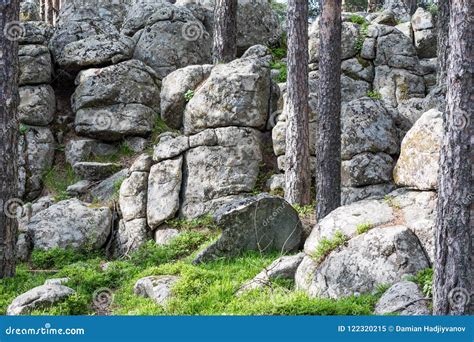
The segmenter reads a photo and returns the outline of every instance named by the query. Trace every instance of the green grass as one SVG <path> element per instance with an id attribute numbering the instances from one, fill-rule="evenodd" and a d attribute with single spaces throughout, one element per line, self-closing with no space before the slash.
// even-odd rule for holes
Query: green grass
<path id="1" fill-rule="evenodd" d="M 354 14 L 350 16 L 349 21 L 356 24 L 362 25 L 367 23 L 367 21 L 363 16 L 359 16 L 359 15 Z"/>
<path id="2" fill-rule="evenodd" d="M 359 235 L 363 234 L 367 232 L 374 227 L 373 224 L 369 223 L 361 223 L 356 226 L 357 234 Z"/>
<path id="3" fill-rule="evenodd" d="M 433 271 L 433 269 L 429 268 L 427 268 L 417 273 L 416 276 L 411 276 L 408 280 L 412 281 L 418 284 L 419 288 L 421 289 L 423 293 L 426 297 L 431 298 L 432 296 Z"/>
<path id="4" fill-rule="evenodd" d="M 371 98 L 373 99 L 380 100 L 382 99 L 382 95 L 378 92 L 374 91 L 368 91 L 366 95 Z"/>
<path id="5" fill-rule="evenodd" d="M 186 102 L 188 102 L 193 98 L 195 94 L 194 90 L 191 90 L 189 89 L 185 92 L 184 97 Z"/>
<path id="6" fill-rule="evenodd" d="M 313 203 L 306 205 L 302 206 L 297 204 L 294 204 L 293 207 L 298 213 L 301 216 L 306 216 L 311 214 L 315 212 L 316 210 L 316 202 L 313 202 Z"/>
<path id="7" fill-rule="evenodd" d="M 43 176 L 43 181 L 45 186 L 48 191 L 52 194 L 55 201 L 59 201 L 69 199 L 69 195 L 67 193 L 67 187 L 79 181 L 79 178 L 75 174 L 73 168 L 68 163 L 67 165 L 59 166 L 57 165 L 46 171 Z"/>
<path id="8" fill-rule="evenodd" d="M 333 251 L 344 244 L 350 239 L 339 230 L 335 232 L 333 237 L 329 239 L 325 238 L 321 239 L 318 244 L 315 251 L 312 256 L 316 263 L 320 263 Z"/>
<path id="9" fill-rule="evenodd" d="M 183 230 L 185 231 L 202 229 L 219 230 L 212 216 L 208 214 L 194 219 L 189 220 L 181 219 L 174 219 L 166 221 L 166 224 L 171 227 L 177 229 L 181 231 Z"/>
<path id="10" fill-rule="evenodd" d="M 109 155 L 98 156 L 96 155 L 91 156 L 88 161 L 94 162 L 107 163 L 113 163 L 120 162 L 122 159 L 133 156 L 135 153 L 130 147 L 128 143 L 126 141 L 122 141 L 119 146 L 118 150 L 116 152 Z"/>
<path id="11" fill-rule="evenodd" d="M 351 16 L 351 22 L 353 18 L 354 17 L 355 23 L 360 25 L 359 36 L 357 37 L 356 44 L 356 49 L 358 54 L 360 54 L 361 50 L 362 50 L 363 44 L 368 34 L 368 30 L 369 22 L 365 20 L 365 18 L 355 15 Z"/>
<path id="12" fill-rule="evenodd" d="M 274 62 L 272 63 L 271 64 L 271 68 L 279 70 L 279 75 L 277 79 L 279 83 L 280 81 L 281 83 L 286 82 L 287 78 L 287 66 L 285 63 L 281 62 Z"/>
<path id="13" fill-rule="evenodd" d="M 284 47 L 279 47 L 275 48 L 272 48 L 271 51 L 273 58 L 279 60 L 287 56 L 287 49 Z"/>

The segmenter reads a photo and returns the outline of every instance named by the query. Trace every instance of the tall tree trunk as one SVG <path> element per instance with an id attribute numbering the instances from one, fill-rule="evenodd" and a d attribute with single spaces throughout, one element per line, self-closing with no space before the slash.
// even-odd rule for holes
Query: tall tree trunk
<path id="1" fill-rule="evenodd" d="M 292 204 L 305 205 L 311 203 L 311 184 L 309 138 L 309 113 L 308 64 L 308 0 L 288 0 L 288 28 L 287 83 L 287 96 L 286 109 L 287 117 L 286 148 L 285 199 Z"/>
<path id="2" fill-rule="evenodd" d="M 417 8 L 417 0 L 404 0 L 405 5 L 410 15 L 413 15 L 415 12 Z"/>
<path id="3" fill-rule="evenodd" d="M 229 62 L 236 58 L 237 50 L 237 10 L 238 0 L 217 0 L 215 5 L 214 16 L 214 30 L 213 53 L 213 60 L 215 64 L 223 62 Z"/>
<path id="4" fill-rule="evenodd" d="M 19 99 L 17 82 L 18 78 L 18 45 L 17 40 L 23 29 L 19 21 L 19 0 L 12 0 L 8 2 L 0 2 L 0 32 L 4 33 L 0 35 L 0 206 L 0 278 L 14 276 L 15 270 L 17 221 L 15 215 L 15 200 L 18 196 L 18 187 L 17 183 L 18 175 L 17 161 L 18 147 L 18 133 L 17 108 Z"/>
<path id="5" fill-rule="evenodd" d="M 45 21 L 50 24 L 52 25 L 54 21 L 54 15 L 53 4 L 53 0 L 45 0 Z"/>
<path id="6" fill-rule="evenodd" d="M 339 206 L 341 201 L 341 125 L 340 121 L 341 111 L 341 85 L 340 81 L 341 65 L 341 0 L 323 0 L 320 21 L 320 46 L 319 69 L 320 74 L 319 87 L 318 132 L 316 158 L 316 214 L 318 221 L 324 217 Z"/>
<path id="7" fill-rule="evenodd" d="M 443 1 L 439 1 L 438 4 L 437 31 L 437 46 L 438 66 L 437 81 L 437 85 L 441 87 L 445 87 L 446 85 L 447 65 L 449 46 L 448 34 L 449 30 L 450 6 L 450 0 L 445 0 Z"/>
<path id="8" fill-rule="evenodd" d="M 367 12 L 371 13 L 376 12 L 377 8 L 378 2 L 377 0 L 368 0 Z"/>
<path id="9" fill-rule="evenodd" d="M 472 191 L 473 185 L 472 151 L 471 146 L 473 127 L 472 119 L 473 77 L 474 58 L 471 45 L 474 38 L 474 26 L 469 21 L 474 15 L 474 3 L 470 0 L 451 0 L 449 34 L 450 47 L 448 60 L 446 109 L 443 116 L 444 126 L 444 135 L 440 159 L 438 201 L 435 244 L 436 248 L 433 314 L 442 315 L 465 315 L 473 312 L 469 307 L 470 297 L 474 292 L 473 247 L 474 235 L 474 228 L 471 224 L 471 211 L 473 199 Z"/>

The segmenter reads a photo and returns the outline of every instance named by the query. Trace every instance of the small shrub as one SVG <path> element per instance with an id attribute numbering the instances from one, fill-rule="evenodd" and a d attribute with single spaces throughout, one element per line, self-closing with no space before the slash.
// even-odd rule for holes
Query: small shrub
<path id="1" fill-rule="evenodd" d="M 367 96 L 373 99 L 380 100 L 382 99 L 382 95 L 378 92 L 374 91 L 368 91 L 367 94 Z"/>
<path id="2" fill-rule="evenodd" d="M 272 63 L 271 66 L 272 69 L 278 69 L 279 71 L 279 75 L 277 80 L 280 82 L 286 82 L 287 78 L 287 66 L 285 63 L 281 62 L 275 62 L 277 63 Z"/>
<path id="3" fill-rule="evenodd" d="M 367 232 L 374 227 L 373 226 L 371 223 L 361 223 L 363 224 L 358 224 L 356 228 L 357 230 L 357 234 L 359 235 L 363 234 Z"/>
<path id="4" fill-rule="evenodd" d="M 427 268 L 417 273 L 416 276 L 412 276 L 408 278 L 409 280 L 414 282 L 418 284 L 419 287 L 427 298 L 431 298 L 432 296 L 433 271 L 433 269 L 429 268 Z"/>
<path id="5" fill-rule="evenodd" d="M 367 20 L 362 16 L 358 16 L 360 15 L 358 15 L 354 14 L 349 17 L 350 22 L 357 24 L 362 25 L 367 23 Z"/>
<path id="6" fill-rule="evenodd" d="M 277 48 L 272 48 L 271 51 L 272 55 L 274 59 L 278 59 L 278 60 L 283 58 L 287 56 L 287 51 L 285 48 L 279 47 Z"/>
<path id="7" fill-rule="evenodd" d="M 184 95 L 185 101 L 188 102 L 194 97 L 195 93 L 193 90 L 187 90 Z"/>
<path id="8" fill-rule="evenodd" d="M 310 215 L 315 212 L 316 208 L 316 202 L 313 202 L 313 203 L 306 205 L 302 206 L 297 204 L 294 204 L 293 207 L 298 213 L 301 216 L 306 216 Z"/>
<path id="9" fill-rule="evenodd" d="M 340 231 L 336 231 L 332 239 L 325 238 L 321 239 L 316 249 L 316 250 L 312 256 L 315 261 L 319 264 L 333 251 L 337 248 L 345 244 L 349 239 L 349 238 Z"/>
<path id="10" fill-rule="evenodd" d="M 99 253 L 96 253 L 88 251 L 80 251 L 69 249 L 54 248 L 49 250 L 44 251 L 35 249 L 32 253 L 30 261 L 31 267 L 35 269 L 40 269 L 44 270 L 53 269 L 60 269 L 66 266 L 80 261 L 84 261 L 99 256 Z"/>

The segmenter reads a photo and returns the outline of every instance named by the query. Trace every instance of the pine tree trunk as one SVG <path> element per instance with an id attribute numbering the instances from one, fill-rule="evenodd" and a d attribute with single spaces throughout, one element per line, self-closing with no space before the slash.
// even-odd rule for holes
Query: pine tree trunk
<path id="1" fill-rule="evenodd" d="M 473 177 L 471 140 L 473 133 L 472 113 L 473 83 L 473 71 L 474 61 L 471 44 L 474 38 L 474 26 L 468 20 L 474 17 L 474 3 L 469 0 L 451 0 L 449 36 L 450 46 L 448 61 L 446 110 L 443 116 L 444 120 L 444 135 L 440 159 L 438 200 L 435 244 L 436 248 L 434 291 L 434 301 L 433 310 L 435 315 L 464 315 L 472 313 L 472 305 L 469 309 L 470 298 L 474 293 L 474 283 L 473 256 L 474 228 L 471 224 Z"/>
<path id="2" fill-rule="evenodd" d="M 320 76 L 319 85 L 318 132 L 316 158 L 316 216 L 319 221 L 333 210 L 340 206 L 341 198 L 341 125 L 340 121 L 341 111 L 341 85 L 340 81 L 341 57 L 341 0 L 323 0 L 320 21 L 320 46 L 319 69 Z"/>
<path id="3" fill-rule="evenodd" d="M 237 0 L 217 0 L 216 3 L 214 13 L 214 31 L 213 54 L 213 60 L 215 64 L 229 62 L 236 58 L 237 50 Z"/>
<path id="4" fill-rule="evenodd" d="M 376 0 L 368 0 L 367 12 L 371 13 L 376 12 L 377 8 L 377 5 L 378 1 Z"/>
<path id="5" fill-rule="evenodd" d="M 450 3 L 449 5 L 450 0 L 445 0 L 438 3 L 437 29 L 438 40 L 437 45 L 438 66 L 437 81 L 437 86 L 445 87 L 446 85 L 447 66 L 446 65 L 448 57 L 449 48 L 448 31 L 449 33 Z"/>
<path id="6" fill-rule="evenodd" d="M 18 197 L 18 170 L 17 166 L 18 132 L 17 110 L 18 102 L 18 52 L 17 33 L 23 29 L 18 25 L 19 15 L 19 0 L 12 0 L 7 4 L 0 2 L 0 32 L 4 33 L 0 35 L 0 155 L 0 278 L 15 276 L 15 270 L 17 221 L 14 215 L 15 205 L 7 206 Z"/>
<path id="7" fill-rule="evenodd" d="M 53 0 L 45 0 L 45 21 L 50 24 L 53 25 L 54 21 L 54 15 L 53 4 Z"/>
<path id="8" fill-rule="evenodd" d="M 288 0 L 288 22 L 287 91 L 286 111 L 287 115 L 285 193 L 286 200 L 292 204 L 305 205 L 311 203 L 311 184 L 309 138 L 309 105 L 308 100 L 309 96 L 308 81 L 308 4 L 307 0 Z"/>

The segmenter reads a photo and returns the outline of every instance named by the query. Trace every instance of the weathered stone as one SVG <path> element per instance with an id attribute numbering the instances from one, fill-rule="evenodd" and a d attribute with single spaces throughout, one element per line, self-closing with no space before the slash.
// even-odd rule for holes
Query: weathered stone
<path id="1" fill-rule="evenodd" d="M 193 262 L 197 263 L 209 261 L 221 257 L 237 255 L 247 250 L 267 251 L 276 250 L 283 252 L 290 252 L 297 249 L 301 241 L 302 225 L 297 213 L 284 199 L 266 194 L 234 201 L 221 207 L 213 216 L 217 224 L 223 229 L 221 235 L 217 241 L 198 254 Z"/>
<path id="2" fill-rule="evenodd" d="M 169 244 L 172 240 L 182 234 L 176 229 L 169 228 L 165 229 L 158 228 L 154 233 L 154 239 L 157 245 L 165 245 Z"/>
<path id="3" fill-rule="evenodd" d="M 374 69 L 372 65 L 369 61 L 365 61 L 361 59 L 355 58 L 351 58 L 353 59 L 346 60 L 342 62 L 341 68 L 344 74 L 353 79 L 356 80 L 362 79 L 368 82 L 372 82 L 374 77 Z"/>
<path id="4" fill-rule="evenodd" d="M 183 115 L 185 107 L 187 103 L 186 92 L 194 92 L 199 85 L 208 77 L 212 69 L 213 65 L 193 65 L 175 71 L 166 76 L 162 81 L 161 100 L 161 116 L 164 122 L 170 127 L 176 129 L 180 129 L 182 126 Z"/>
<path id="5" fill-rule="evenodd" d="M 389 182 L 392 180 L 392 172 L 394 165 L 394 160 L 386 153 L 367 153 L 356 154 L 352 159 L 342 161 L 341 180 L 342 186 L 351 187 L 363 186 Z"/>
<path id="6" fill-rule="evenodd" d="M 161 139 L 159 143 L 154 147 L 153 160 L 158 162 L 167 159 L 173 158 L 180 155 L 189 149 L 189 137 L 185 136 L 177 136 L 179 137 L 168 139 Z"/>
<path id="7" fill-rule="evenodd" d="M 119 194 L 119 202 L 122 215 L 124 221 L 128 221 L 140 218 L 145 218 L 147 209 L 148 172 L 132 172 L 129 177 L 122 182 Z"/>
<path id="8" fill-rule="evenodd" d="M 151 156 L 146 153 L 143 153 L 137 157 L 133 163 L 130 168 L 130 172 L 150 172 L 150 169 L 153 164 L 153 161 Z"/>
<path id="9" fill-rule="evenodd" d="M 92 180 L 102 180 L 112 175 L 121 169 L 121 165 L 116 163 L 87 162 L 79 162 L 75 164 L 74 163 L 73 167 L 75 174 L 83 179 Z"/>
<path id="10" fill-rule="evenodd" d="M 103 246 L 109 235 L 112 222 L 112 215 L 110 209 L 106 207 L 94 208 L 76 199 L 67 200 L 59 202 L 38 213 L 32 217 L 28 225 L 28 230 L 33 242 L 35 249 L 48 250 L 53 248 L 98 249 Z"/>
<path id="11" fill-rule="evenodd" d="M 414 31 L 414 40 L 415 46 L 417 53 L 420 58 L 431 58 L 437 56 L 437 38 L 436 29 L 426 29 L 428 30 Z"/>
<path id="12" fill-rule="evenodd" d="M 78 139 L 74 139 L 70 140 L 66 143 L 65 150 L 65 154 L 66 160 L 71 166 L 79 162 L 89 161 L 95 157 L 103 157 L 110 156 L 118 152 L 118 147 L 110 144 L 104 143 L 100 141 L 92 139 L 87 139 L 82 138 Z"/>
<path id="13" fill-rule="evenodd" d="M 38 0 L 22 0 L 20 3 L 20 20 L 25 22 L 30 21 L 39 21 L 41 20 L 41 16 L 40 1 Z"/>
<path id="14" fill-rule="evenodd" d="M 175 283 L 180 279 L 178 276 L 165 275 L 163 276 L 151 276 L 139 279 L 136 283 L 134 287 L 134 293 L 139 296 L 150 298 L 160 305 L 165 305 L 167 301 L 172 295 L 172 288 Z"/>
<path id="15" fill-rule="evenodd" d="M 146 218 L 140 218 L 134 219 L 128 221 L 120 220 L 118 229 L 114 234 L 111 246 L 112 254 L 115 257 L 121 257 L 126 255 L 137 250 L 147 242 L 150 238 L 150 233 L 149 229 L 147 225 Z"/>
<path id="16" fill-rule="evenodd" d="M 411 23 L 413 27 L 413 30 L 417 31 L 436 28 L 435 27 L 435 22 L 431 13 L 421 7 L 419 7 L 413 15 L 411 19 Z"/>
<path id="17" fill-rule="evenodd" d="M 178 210 L 180 205 L 180 196 L 182 176 L 182 172 L 183 156 L 172 159 L 162 161 L 152 166 L 148 181 L 147 217 L 149 226 L 153 229 L 157 228 L 166 220 L 174 217 Z"/>
<path id="18" fill-rule="evenodd" d="M 126 143 L 131 150 L 136 153 L 143 152 L 147 147 L 149 143 L 149 142 L 146 138 L 138 137 L 128 137 L 126 138 L 125 139 Z"/>
<path id="19" fill-rule="evenodd" d="M 24 45 L 30 44 L 34 44 L 47 45 L 53 33 L 53 27 L 49 24 L 45 22 L 41 21 L 31 21 L 27 22 L 22 22 L 24 33 L 18 40 L 19 44 Z"/>
<path id="20" fill-rule="evenodd" d="M 36 309 L 48 308 L 59 302 L 63 301 L 76 292 L 68 287 L 61 285 L 41 285 L 26 292 L 15 298 L 12 303 L 8 306 L 7 315 L 22 315 L 27 314 Z"/>
<path id="21" fill-rule="evenodd" d="M 403 140 L 400 155 L 394 170 L 394 179 L 396 184 L 402 186 L 414 187 L 421 190 L 429 190 L 437 188 L 437 177 L 439 165 L 439 156 L 443 131 L 441 112 L 434 109 L 425 112 L 405 136 Z"/>
<path id="22" fill-rule="evenodd" d="M 67 187 L 67 190 L 66 190 L 69 195 L 76 196 L 86 194 L 93 183 L 91 181 L 87 180 L 82 180 L 78 182 Z"/>
<path id="23" fill-rule="evenodd" d="M 90 192 L 94 199 L 101 201 L 107 201 L 117 196 L 117 184 L 119 184 L 127 177 L 129 173 L 129 169 L 124 168 L 120 171 L 101 181 L 99 184 L 92 188 Z"/>
<path id="24" fill-rule="evenodd" d="M 374 314 L 379 315 L 397 314 L 410 316 L 413 315 L 431 315 L 427 305 L 427 301 L 419 289 L 417 284 L 410 281 L 402 281 L 391 286 L 382 296 L 376 304 Z"/>
<path id="25" fill-rule="evenodd" d="M 62 285 L 66 283 L 71 279 L 67 277 L 63 277 L 65 278 L 57 278 L 47 279 L 44 283 L 43 285 Z"/>
<path id="26" fill-rule="evenodd" d="M 46 83 L 51 83 L 52 67 L 50 53 L 47 47 L 40 45 L 24 45 L 20 46 L 18 55 L 19 57 L 19 66 L 20 70 L 19 77 L 19 85 L 32 85 Z"/>
<path id="27" fill-rule="evenodd" d="M 374 62 L 376 66 L 383 65 L 395 68 L 405 69 L 415 71 L 419 64 L 416 51 L 410 39 L 401 32 L 395 29 L 390 33 L 383 36 L 379 36 L 377 40 L 376 57 Z"/>
<path id="28" fill-rule="evenodd" d="M 382 197 L 395 189 L 395 185 L 390 183 L 391 184 L 380 184 L 370 185 L 362 187 L 342 187 L 341 192 L 341 205 L 346 205 L 362 200 L 372 198 L 382 198 Z"/>
<path id="29" fill-rule="evenodd" d="M 413 275 L 430 266 L 428 261 L 416 235 L 408 228 L 401 226 L 391 226 L 391 227 L 371 229 L 366 233 L 349 240 L 346 246 L 337 249 L 328 255 L 319 265 L 308 254 L 300 265 L 295 276 L 297 288 L 306 291 L 311 297 L 323 297 L 338 298 L 359 293 L 366 293 L 374 291 L 379 284 L 393 284 L 399 281 L 406 275 Z"/>
<path id="30" fill-rule="evenodd" d="M 19 88 L 20 102 L 18 109 L 18 115 L 20 122 L 30 125 L 46 126 L 52 122 L 56 108 L 56 101 L 53 88 L 49 85 L 42 85 L 38 86 L 24 86 Z"/>

